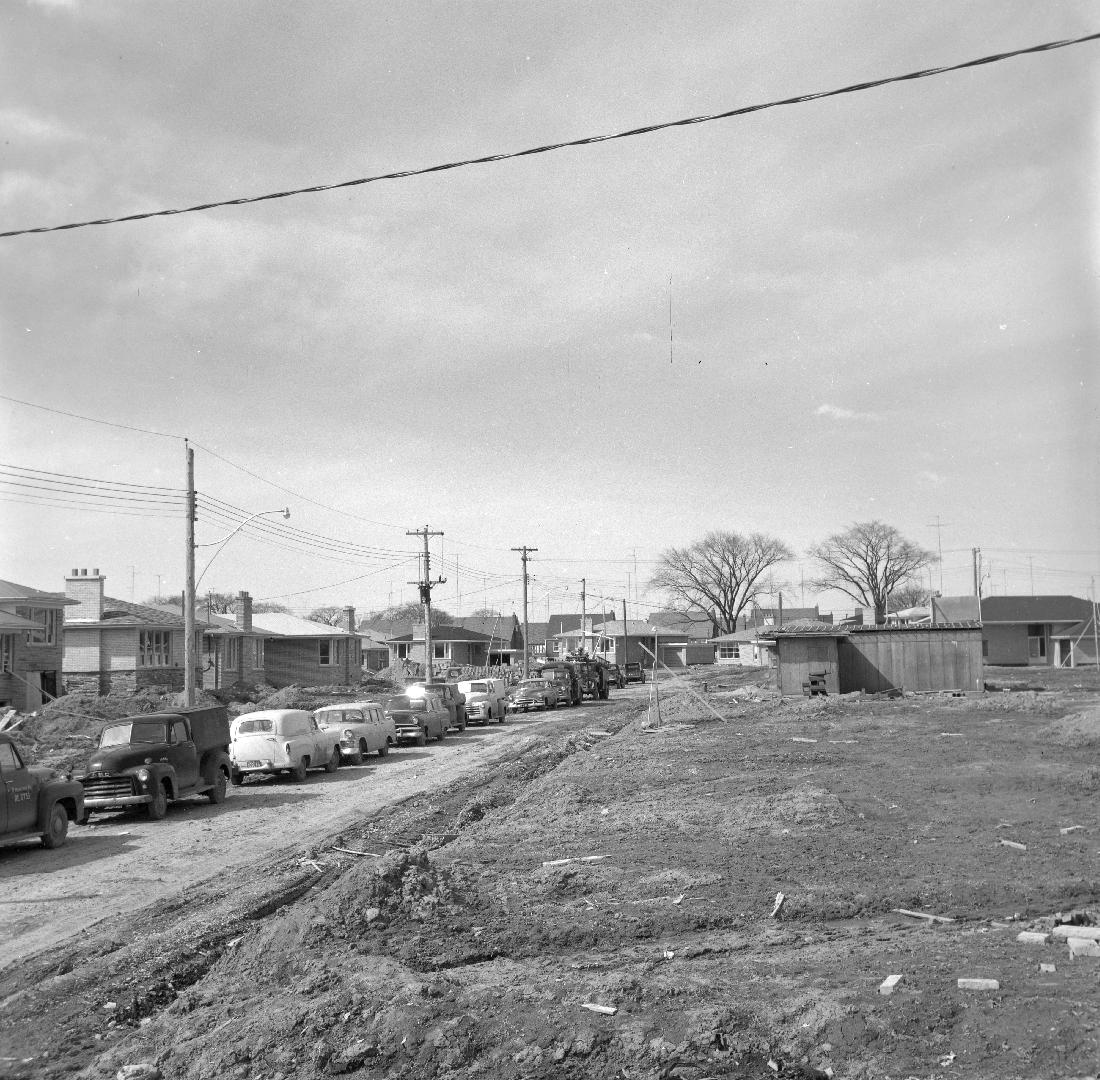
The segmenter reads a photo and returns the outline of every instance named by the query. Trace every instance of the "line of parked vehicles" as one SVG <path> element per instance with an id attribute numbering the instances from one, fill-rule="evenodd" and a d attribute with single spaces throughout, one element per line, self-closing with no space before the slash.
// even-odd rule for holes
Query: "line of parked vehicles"
<path id="1" fill-rule="evenodd" d="M 50 770 L 26 765 L 12 738 L 0 732 L 0 842 L 39 836 L 47 849 L 63 845 L 71 822 L 87 823 L 91 813 L 140 808 L 154 821 L 166 817 L 169 802 L 201 794 L 217 805 L 226 799 L 227 785 L 241 786 L 249 776 L 286 775 L 294 782 L 303 782 L 312 768 L 332 773 L 343 764 L 360 765 L 370 753 L 383 757 L 402 742 L 424 747 L 429 738 L 442 741 L 450 731 L 464 731 L 469 724 L 504 723 L 509 714 L 581 704 L 583 698 L 607 699 L 611 685 L 624 686 L 630 673 L 584 655 L 537 664 L 531 677 L 510 686 L 502 677 L 412 684 L 385 699 L 332 704 L 314 710 L 276 709 L 244 713 L 231 721 L 223 706 L 197 706 L 124 718 L 106 725 L 81 777 L 60 777 Z"/>

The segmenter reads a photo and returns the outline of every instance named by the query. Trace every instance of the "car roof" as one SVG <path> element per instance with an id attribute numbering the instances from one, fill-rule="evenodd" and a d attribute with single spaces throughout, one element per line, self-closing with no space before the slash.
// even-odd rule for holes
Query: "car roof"
<path id="1" fill-rule="evenodd" d="M 313 712 L 315 713 L 320 712 L 342 710 L 357 708 L 361 709 L 369 707 L 381 707 L 381 703 L 377 700 L 372 700 L 368 701 L 363 701 L 332 704 L 320 707 Z"/>
<path id="2" fill-rule="evenodd" d="M 234 723 L 243 720 L 248 720 L 260 718 L 275 720 L 290 716 L 303 715 L 310 718 L 311 714 L 308 710 L 294 709 L 274 709 L 272 710 L 259 710 L 241 714 L 234 719 Z"/>

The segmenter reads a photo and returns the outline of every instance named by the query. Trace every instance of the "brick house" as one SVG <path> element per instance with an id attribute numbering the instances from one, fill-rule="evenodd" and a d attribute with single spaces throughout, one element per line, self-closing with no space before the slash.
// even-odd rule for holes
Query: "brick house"
<path id="1" fill-rule="evenodd" d="M 340 626 L 330 626 L 289 614 L 271 612 L 251 613 L 251 599 L 245 604 L 241 604 L 235 614 L 236 624 L 243 629 L 248 624 L 257 635 L 262 635 L 264 681 L 278 688 L 287 686 L 358 685 L 362 678 L 363 662 L 361 639 L 356 631 L 355 608 L 344 607 Z"/>
<path id="2" fill-rule="evenodd" d="M 524 645 L 522 626 L 515 613 L 508 616 L 479 616 L 459 617 L 454 620 L 453 627 L 475 631 L 488 637 L 487 653 L 489 665 L 511 665 L 521 662 Z"/>
<path id="3" fill-rule="evenodd" d="M 491 636 L 473 630 L 468 630 L 462 627 L 440 625 L 432 627 L 432 658 L 435 666 L 487 666 Z M 415 625 L 410 632 L 387 639 L 392 663 L 408 662 L 418 664 L 424 664 L 426 643 L 424 623 Z"/>
<path id="4" fill-rule="evenodd" d="M 61 679 L 64 633 L 64 608 L 74 603 L 64 596 L 0 580 L 0 708 L 14 708 L 22 712 L 33 711 L 49 700 L 63 694 Z"/>
<path id="5" fill-rule="evenodd" d="M 150 687 L 182 691 L 184 683 L 185 621 L 177 610 L 131 603 L 104 595 L 105 577 L 96 569 L 89 575 L 87 570 L 74 570 L 65 580 L 65 596 L 74 604 L 65 620 L 62 668 L 65 691 L 90 693 L 131 692 Z M 201 684 L 199 663 L 202 628 L 197 625 L 195 635 L 196 685 Z"/>
<path id="6" fill-rule="evenodd" d="M 204 689 L 218 689 L 231 687 L 236 683 L 254 683 L 267 681 L 265 672 L 266 650 L 264 635 L 252 627 L 252 599 L 246 591 L 240 591 L 234 603 L 234 615 L 222 615 L 200 607 L 196 614 L 202 625 L 202 685 Z"/>

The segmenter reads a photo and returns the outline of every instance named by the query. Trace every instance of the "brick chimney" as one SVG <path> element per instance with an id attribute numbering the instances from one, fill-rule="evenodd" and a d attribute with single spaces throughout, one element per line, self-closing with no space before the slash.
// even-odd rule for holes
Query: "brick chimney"
<path id="1" fill-rule="evenodd" d="M 344 606 L 343 613 L 340 624 L 341 628 L 353 633 L 357 633 L 356 616 L 356 611 L 354 606 Z"/>
<path id="2" fill-rule="evenodd" d="M 101 622 L 104 608 L 104 587 L 105 577 L 101 576 L 98 568 L 93 569 L 90 576 L 87 569 L 75 569 L 65 578 L 65 594 L 67 598 L 78 601 L 78 606 L 69 608 L 65 614 L 65 621 L 70 623 L 79 622 Z"/>
<path id="3" fill-rule="evenodd" d="M 252 631 L 253 625 L 252 598 L 248 592 L 241 590 L 234 603 L 234 616 L 236 624 L 241 630 Z"/>

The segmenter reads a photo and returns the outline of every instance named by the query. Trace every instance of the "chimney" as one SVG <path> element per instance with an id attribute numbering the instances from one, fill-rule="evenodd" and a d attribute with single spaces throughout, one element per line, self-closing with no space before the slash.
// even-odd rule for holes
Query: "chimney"
<path id="1" fill-rule="evenodd" d="M 347 630 L 351 633 L 357 632 L 356 619 L 356 612 L 354 606 L 345 606 L 343 609 L 343 616 L 341 622 L 341 628 Z"/>
<path id="2" fill-rule="evenodd" d="M 252 598 L 248 592 L 242 590 L 238 594 L 234 604 L 234 618 L 238 627 L 246 631 L 251 631 L 253 627 L 252 620 L 253 616 L 252 607 Z"/>
<path id="3" fill-rule="evenodd" d="M 79 570 L 74 568 L 65 580 L 65 594 L 67 598 L 78 601 L 78 606 L 69 608 L 65 615 L 66 622 L 99 622 L 102 618 L 104 607 L 104 587 L 105 577 L 101 576 L 98 568 L 94 569 L 90 577 L 87 569 Z"/>

